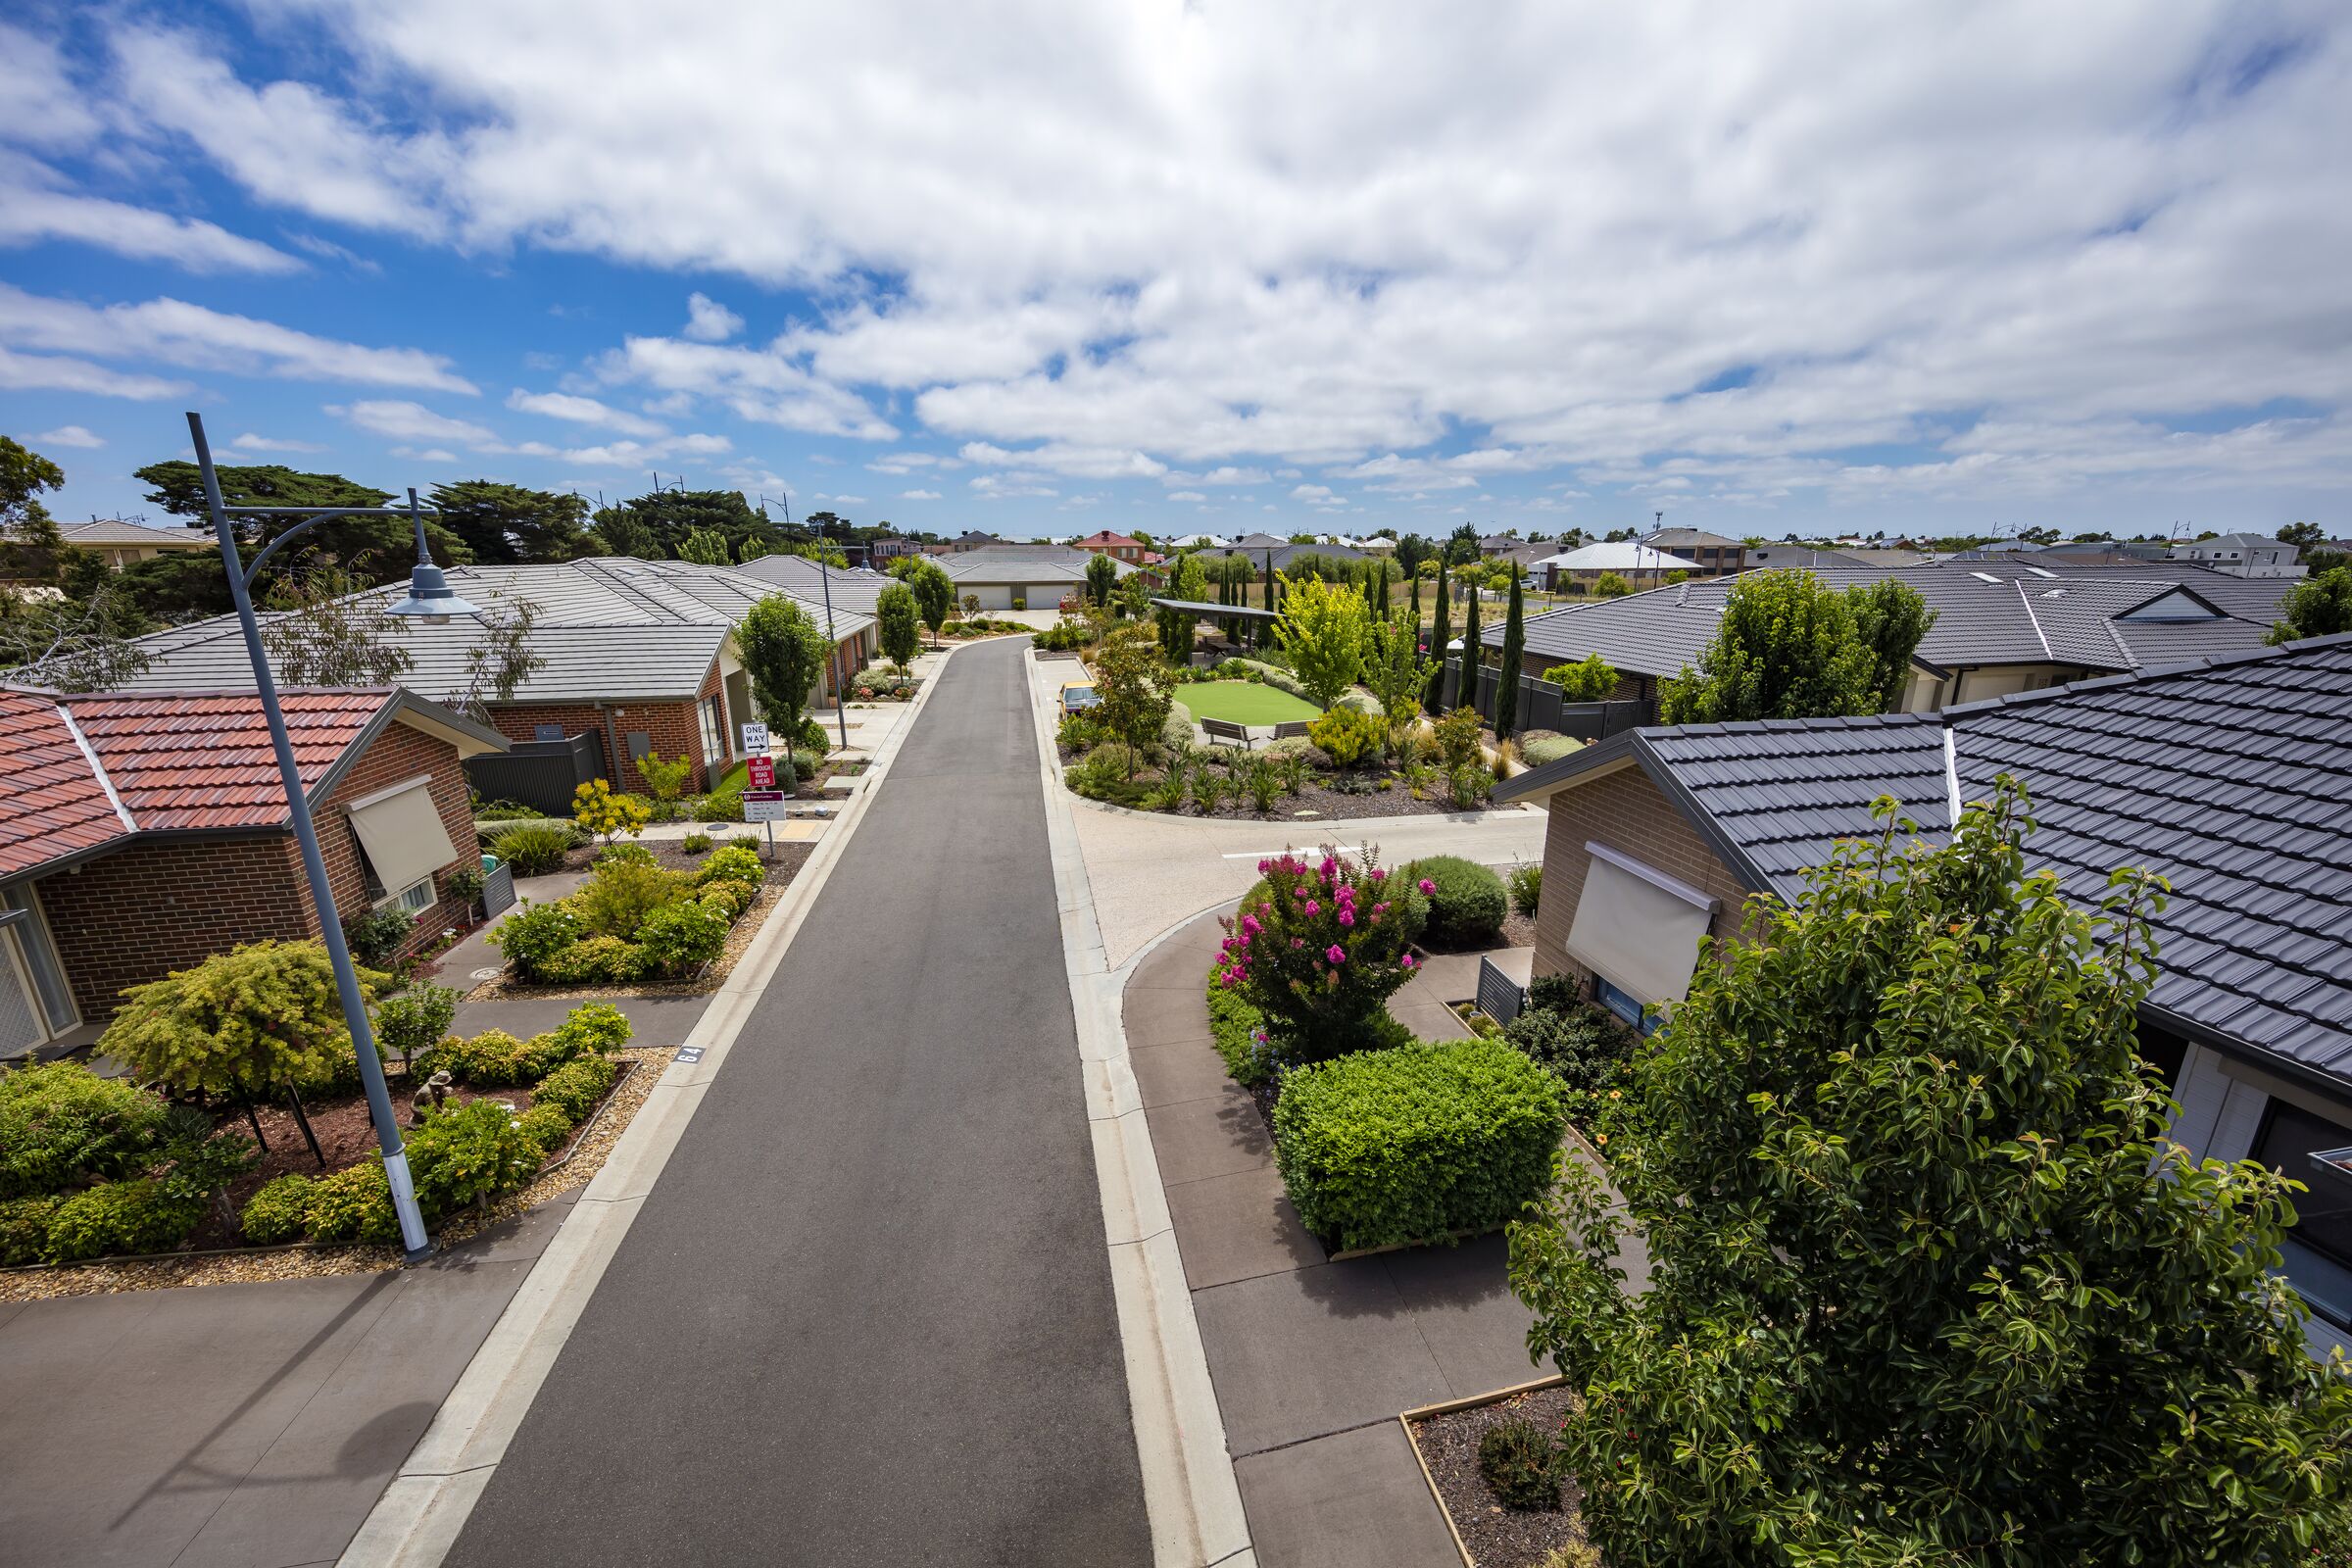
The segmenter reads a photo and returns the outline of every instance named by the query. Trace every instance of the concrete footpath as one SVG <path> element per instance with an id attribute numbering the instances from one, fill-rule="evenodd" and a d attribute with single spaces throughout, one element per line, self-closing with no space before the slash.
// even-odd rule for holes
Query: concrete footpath
<path id="1" fill-rule="evenodd" d="M 469 1565 L 685 1562 L 1045 1564 L 1142 1564 L 1152 1557 L 1081 1084 L 1020 642 L 973 645 L 950 662 L 868 809 L 587 1303 L 447 1560 Z"/>
<path id="2" fill-rule="evenodd" d="M 288 1568 L 335 1561 L 570 1208 L 569 1194 L 453 1252 L 404 1271 L 73 1298 L 0 1306 L 0 1559 L 14 1568 Z"/>

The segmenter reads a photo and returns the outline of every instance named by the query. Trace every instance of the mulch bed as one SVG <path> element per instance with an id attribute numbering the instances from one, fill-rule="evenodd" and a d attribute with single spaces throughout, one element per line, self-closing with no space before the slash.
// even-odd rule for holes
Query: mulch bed
<path id="1" fill-rule="evenodd" d="M 1564 1385 L 1526 1392 L 1495 1402 L 1412 1421 L 1412 1435 L 1452 1524 L 1479 1568 L 1539 1568 L 1550 1552 L 1586 1543 L 1577 1507 L 1582 1492 L 1572 1481 L 1562 1487 L 1559 1509 L 1517 1511 L 1498 1504 L 1479 1470 L 1478 1446 L 1485 1432 L 1510 1419 L 1529 1419 L 1550 1432 L 1577 1406 L 1577 1396 Z"/>
<path id="2" fill-rule="evenodd" d="M 586 1000 L 636 997 L 704 995 L 718 990 L 817 846 L 810 841 L 777 842 L 760 892 L 731 929 L 721 955 L 696 979 L 671 982 L 642 982 L 626 986 L 558 987 L 526 985 L 504 974 L 480 983 L 465 994 L 464 1001 L 575 998 Z M 686 855 L 669 841 L 647 844 L 661 864 L 673 869 L 695 869 L 709 857 Z M 762 838 L 761 854 L 767 854 Z"/>
<path id="3" fill-rule="evenodd" d="M 1330 774 L 1313 774 L 1299 794 L 1278 798 L 1269 813 L 1261 816 L 1248 795 L 1228 795 L 1215 811 L 1204 813 L 1189 799 L 1181 810 L 1153 813 L 1205 819 L 1322 822 L 1411 815 L 1457 814 L 1457 809 L 1438 786 L 1425 787 L 1423 798 L 1417 800 L 1404 785 L 1390 775 L 1373 775 L 1381 786 L 1368 793 L 1344 793 L 1329 786 Z M 1078 759 L 1067 747 L 1056 748 L 1065 768 Z M 1520 809 L 1515 806 L 1471 808 L 1473 811 Z"/>
<path id="4" fill-rule="evenodd" d="M 402 1264 L 398 1246 L 294 1246 L 196 1255 L 194 1250 L 222 1244 L 210 1218 L 189 1244 L 191 1254 L 0 1272 L 0 1302 L 157 1289 L 170 1289 L 383 1271 Z M 433 1237 L 438 1250 L 448 1250 L 593 1179 L 676 1053 L 674 1046 L 625 1048 L 611 1054 L 625 1070 L 604 1102 L 574 1133 L 569 1147 L 553 1152 L 537 1179 L 485 1208 L 446 1219 Z M 288 1113 L 284 1120 L 301 1154 L 291 1169 L 319 1174 Z M 498 1090 L 486 1094 L 527 1105 L 528 1090 Z M 374 1143 L 371 1127 L 361 1150 L 338 1164 L 356 1163 Z M 244 1125 L 239 1112 L 230 1126 Z"/>
<path id="5" fill-rule="evenodd" d="M 1536 920 L 1513 909 L 1506 914 L 1498 935 L 1489 938 L 1478 938 L 1460 946 L 1448 946 L 1427 941 L 1416 943 L 1416 947 L 1423 955 L 1452 953 L 1487 953 L 1498 948 L 1533 948 L 1536 940 Z"/>

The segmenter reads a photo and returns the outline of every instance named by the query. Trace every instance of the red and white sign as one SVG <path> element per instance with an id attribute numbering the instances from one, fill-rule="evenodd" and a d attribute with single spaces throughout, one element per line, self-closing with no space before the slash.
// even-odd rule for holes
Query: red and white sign
<path id="1" fill-rule="evenodd" d="M 788 798 L 779 790 L 745 790 L 741 796 L 744 811 L 744 819 L 747 823 L 769 822 L 788 819 Z"/>
<path id="2" fill-rule="evenodd" d="M 748 783 L 751 788 L 763 791 L 776 789 L 774 760 L 765 756 L 753 756 L 747 759 Z"/>

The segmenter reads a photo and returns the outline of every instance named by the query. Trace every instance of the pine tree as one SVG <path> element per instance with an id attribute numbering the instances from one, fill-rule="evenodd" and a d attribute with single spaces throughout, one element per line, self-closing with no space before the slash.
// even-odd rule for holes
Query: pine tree
<path id="1" fill-rule="evenodd" d="M 1449 634 L 1449 600 L 1447 590 L 1447 564 L 1441 558 L 1436 585 L 1435 622 L 1430 653 L 1435 664 L 1431 679 L 1430 692 L 1425 706 L 1433 715 L 1441 714 L 1445 709 Z"/>
<path id="2" fill-rule="evenodd" d="M 1474 580 L 1468 587 L 1464 602 L 1464 621 L 1461 639 L 1463 649 L 1459 690 L 1455 694 L 1455 705 L 1475 707 L 1478 691 L 1478 671 L 1483 662 L 1479 638 L 1479 598 L 1477 585 Z"/>
<path id="3" fill-rule="evenodd" d="M 1515 732 L 1517 700 L 1524 650 L 1523 592 L 1520 578 L 1514 573 L 1510 583 L 1498 679 L 1494 730 L 1498 740 L 1506 739 Z"/>

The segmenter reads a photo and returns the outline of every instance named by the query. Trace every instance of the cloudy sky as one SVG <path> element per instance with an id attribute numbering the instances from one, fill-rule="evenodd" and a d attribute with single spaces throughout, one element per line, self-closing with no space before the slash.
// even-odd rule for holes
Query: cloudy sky
<path id="1" fill-rule="evenodd" d="M 2320 521 L 2342 533 L 2352 466 L 2352 13 L 2331 0 L 1784 5 L 1078 3 L 658 6 L 634 0 L 262 0 L 222 10 L 12 5 L 0 53 L 0 427 L 66 466 L 65 516 L 147 511 L 130 469 L 185 448 L 183 409 L 203 412 L 217 449 L 398 486 L 480 475 L 620 496 L 672 476 L 910 526 L 1037 534 L 1109 525 L 1168 530 L 1622 526 L 1650 516 L 1745 535 L 2049 524 L 2135 531 Z"/>

